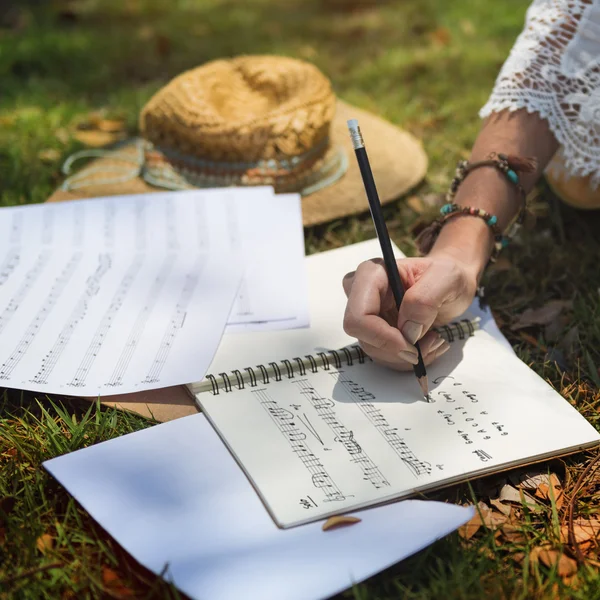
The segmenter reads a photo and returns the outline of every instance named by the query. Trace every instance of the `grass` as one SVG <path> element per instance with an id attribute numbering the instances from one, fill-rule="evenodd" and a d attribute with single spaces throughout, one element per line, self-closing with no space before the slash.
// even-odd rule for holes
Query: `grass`
<path id="1" fill-rule="evenodd" d="M 245 53 L 278 53 L 311 60 L 330 77 L 339 97 L 382 115 L 422 138 L 431 163 L 426 180 L 414 193 L 420 196 L 442 192 L 449 182 L 456 160 L 467 153 L 480 125 L 476 113 L 486 100 L 499 68 L 522 25 L 526 4 L 520 1 L 491 2 L 428 0 L 390 0 L 360 9 L 318 0 L 253 0 L 245 3 L 222 0 L 83 0 L 44 2 L 31 0 L 0 12 L 0 203 L 6 206 L 44 201 L 61 180 L 60 164 L 82 145 L 70 134 L 92 111 L 126 119 L 129 134 L 136 131 L 137 114 L 147 99 L 177 73 L 217 57 Z M 0 598 L 92 598 L 109 597 L 178 598 L 177 590 L 135 565 L 40 466 L 43 460 L 154 424 L 146 419 L 83 402 L 4 390 L 0 402 Z M 493 311 L 516 352 L 598 428 L 600 344 L 599 215 L 579 213 L 559 204 L 543 184 L 539 186 L 541 213 L 537 228 L 508 249 L 501 267 L 490 272 L 485 283 Z M 592 561 L 580 565 L 576 584 L 558 575 L 557 569 L 534 560 L 535 549 L 546 542 L 562 548 L 557 531 L 566 518 L 568 503 L 560 510 L 551 501 L 534 510 L 517 508 L 521 533 L 509 541 L 486 529 L 466 542 L 454 534 L 342 595 L 359 600 L 393 598 L 600 598 L 599 574 Z M 368 216 L 362 215 L 306 230 L 306 248 L 311 253 L 355 242 L 374 236 Z M 588 479 L 575 498 L 575 482 L 593 456 L 579 455 L 547 466 L 559 474 L 568 500 L 575 499 L 578 514 L 593 515 L 600 511 L 597 479 Z M 546 326 L 513 331 L 510 323 L 528 307 L 539 307 L 554 298 L 573 301 L 558 331 Z M 411 232 L 423 217 L 401 200 L 385 209 L 393 239 L 408 254 L 415 254 Z M 490 498 L 492 488 L 507 480 L 507 474 L 445 491 L 434 497 L 463 502 Z"/>

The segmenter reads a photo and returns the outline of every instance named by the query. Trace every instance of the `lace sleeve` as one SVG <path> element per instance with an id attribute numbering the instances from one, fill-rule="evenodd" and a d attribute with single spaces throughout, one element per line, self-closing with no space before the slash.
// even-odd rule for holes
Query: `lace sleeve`
<path id="1" fill-rule="evenodd" d="M 522 109 L 538 113 L 546 121 L 561 147 L 550 167 L 556 169 L 563 165 L 563 174 L 574 176 L 591 176 L 591 181 L 595 188 L 600 184 L 600 0 L 534 0 L 527 11 L 525 25 L 500 72 L 489 100 L 480 111 L 481 118 L 506 109 L 511 111 Z"/>

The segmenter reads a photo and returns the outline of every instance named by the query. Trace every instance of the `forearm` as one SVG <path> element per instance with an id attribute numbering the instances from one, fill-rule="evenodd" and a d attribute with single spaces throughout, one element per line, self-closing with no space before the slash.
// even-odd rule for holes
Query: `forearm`
<path id="1" fill-rule="evenodd" d="M 520 182 L 527 193 L 533 187 L 557 149 L 557 143 L 546 122 L 537 115 L 521 110 L 511 113 L 507 111 L 492 116 L 484 123 L 472 150 L 470 161 L 474 162 L 486 159 L 491 152 L 527 157 L 536 157 L 538 165 L 534 173 L 521 174 Z M 513 185 L 495 167 L 482 167 L 471 172 L 461 184 L 454 200 L 457 204 L 481 208 L 497 217 L 500 228 L 505 229 L 520 209 L 521 198 Z M 489 228 L 480 218 L 453 218 L 443 227 L 430 255 L 450 255 L 470 265 L 479 279 L 486 265 L 494 243 Z"/>

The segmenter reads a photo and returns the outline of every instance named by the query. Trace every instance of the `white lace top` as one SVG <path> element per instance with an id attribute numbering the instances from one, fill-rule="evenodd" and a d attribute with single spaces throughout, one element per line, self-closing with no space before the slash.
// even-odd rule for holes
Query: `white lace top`
<path id="1" fill-rule="evenodd" d="M 479 113 L 482 118 L 505 109 L 513 110 L 522 109 L 536 113 L 546 119 L 561 148 L 550 167 L 555 168 L 563 164 L 566 175 L 577 176 L 591 175 L 592 184 L 596 187 L 600 184 L 600 0 L 534 0 L 527 11 L 525 25 L 500 72 L 489 100 Z"/>

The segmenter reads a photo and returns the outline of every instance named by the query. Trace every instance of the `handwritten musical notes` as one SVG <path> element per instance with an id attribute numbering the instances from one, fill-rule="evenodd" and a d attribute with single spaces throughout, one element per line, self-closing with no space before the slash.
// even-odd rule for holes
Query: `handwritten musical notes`
<path id="1" fill-rule="evenodd" d="M 316 353 L 276 360 L 283 367 L 269 375 L 263 365 L 239 366 L 238 373 L 251 372 L 254 378 L 244 386 L 232 373 L 227 386 L 221 386 L 220 393 L 199 393 L 196 400 L 239 461 L 278 524 L 287 527 L 426 490 L 549 455 L 558 448 L 575 449 L 598 442 L 600 436 L 559 394 L 483 330 L 467 340 L 456 340 L 443 358 L 428 368 L 432 402 L 424 402 L 412 373 L 401 373 L 384 368 L 347 350 L 336 353 L 338 359 L 317 364 Z"/>
<path id="2" fill-rule="evenodd" d="M 258 398 L 260 404 L 267 412 L 290 446 L 291 451 L 297 456 L 308 471 L 312 485 L 322 493 L 324 502 L 342 501 L 347 498 L 342 492 L 324 466 L 312 451 L 306 441 L 306 434 L 300 430 L 296 424 L 296 419 L 293 413 L 280 407 L 275 401 L 271 399 L 264 389 L 251 392 Z"/>
<path id="3" fill-rule="evenodd" d="M 83 395 L 102 396 L 185 383 L 202 378 L 220 340 L 241 278 L 241 264 L 227 235 L 228 211 L 232 210 L 216 192 L 185 192 L 117 197 L 66 203 L 0 209 L 0 288 L 0 386 Z"/>

